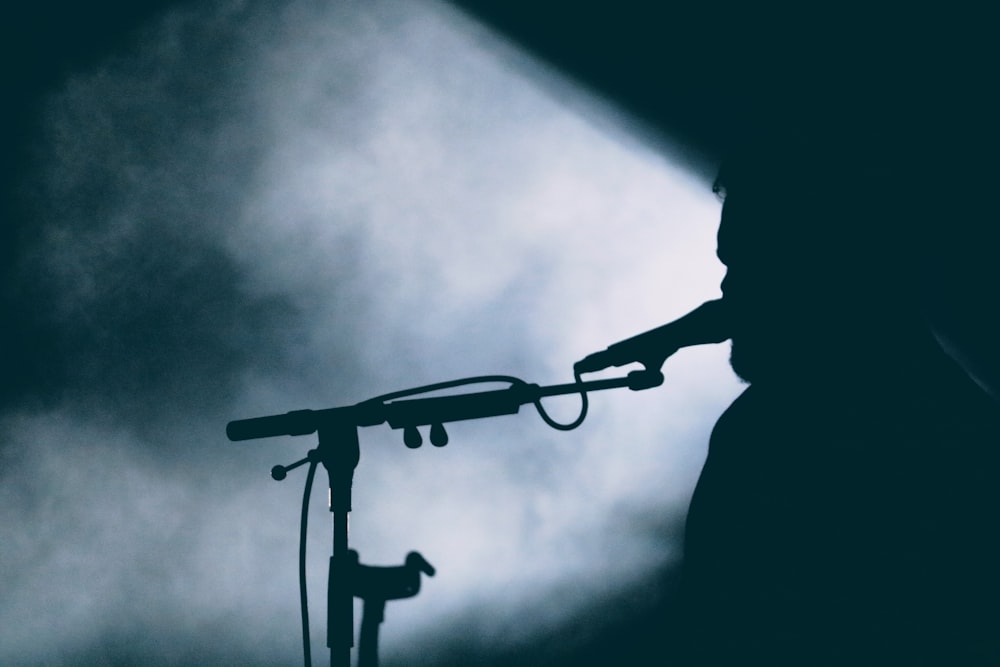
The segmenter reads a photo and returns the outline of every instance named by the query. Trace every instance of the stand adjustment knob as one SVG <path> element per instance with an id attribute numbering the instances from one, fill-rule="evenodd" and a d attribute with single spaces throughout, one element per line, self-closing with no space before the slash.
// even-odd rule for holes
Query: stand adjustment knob
<path id="1" fill-rule="evenodd" d="M 443 447 L 448 444 L 448 435 L 441 423 L 432 424 L 429 435 L 431 444 L 436 447 Z"/>
<path id="2" fill-rule="evenodd" d="M 403 440 L 404 438 L 404 443 L 408 448 L 415 449 L 420 447 L 423 443 L 422 437 L 416 426 L 408 426 L 404 428 Z"/>

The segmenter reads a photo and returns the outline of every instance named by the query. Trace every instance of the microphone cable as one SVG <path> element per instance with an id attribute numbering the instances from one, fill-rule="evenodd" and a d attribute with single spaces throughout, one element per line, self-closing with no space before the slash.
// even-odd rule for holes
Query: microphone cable
<path id="1" fill-rule="evenodd" d="M 309 453 L 310 462 L 305 482 L 300 521 L 300 530 L 298 568 L 300 596 L 300 607 L 302 626 L 302 632 L 304 663 L 305 667 L 311 667 L 311 646 L 309 624 L 306 577 L 306 553 L 309 498 L 311 494 L 315 474 L 319 461 L 313 452 L 317 451 L 312 449 Z"/>

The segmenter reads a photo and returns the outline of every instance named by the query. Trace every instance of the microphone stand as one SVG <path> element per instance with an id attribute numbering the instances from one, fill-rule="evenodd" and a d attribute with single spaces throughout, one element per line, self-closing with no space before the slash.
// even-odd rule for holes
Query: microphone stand
<path id="1" fill-rule="evenodd" d="M 430 440 L 436 448 L 448 444 L 443 423 L 518 413 L 521 404 L 534 403 L 541 410 L 540 399 L 544 397 L 625 387 L 636 391 L 661 385 L 664 377 L 656 370 L 635 371 L 624 377 L 543 387 L 518 381 L 506 389 L 385 402 L 377 398 L 350 406 L 316 410 L 297 410 L 283 414 L 232 421 L 227 426 L 227 437 L 233 441 L 288 435 L 318 434 L 319 447 L 305 458 L 289 466 L 274 466 L 271 476 L 280 481 L 290 469 L 315 459 L 322 463 L 329 476 L 329 508 L 333 518 L 333 540 L 328 579 L 327 646 L 330 650 L 330 667 L 349 667 L 354 628 L 353 597 L 376 601 L 376 610 L 371 623 L 363 623 L 363 647 L 367 649 L 377 643 L 377 626 L 381 621 L 385 601 L 415 595 L 419 589 L 419 570 L 433 575 L 433 568 L 418 554 L 410 554 L 406 565 L 416 577 L 416 585 L 409 577 L 402 586 L 398 575 L 385 573 L 386 583 L 374 583 L 370 572 L 397 568 L 370 568 L 358 564 L 358 553 L 349 549 L 348 530 L 354 472 L 360 460 L 358 427 L 387 423 L 394 429 L 404 429 L 404 443 L 411 448 L 421 447 L 422 441 L 417 426 L 431 425 Z M 365 663 L 373 667 L 378 663 L 372 650 L 365 650 Z"/>
<path id="2" fill-rule="evenodd" d="M 319 460 L 327 470 L 329 481 L 329 509 L 332 514 L 332 528 L 333 532 L 332 555 L 329 561 L 328 586 L 327 645 L 330 651 L 330 667 L 350 667 L 350 652 L 353 645 L 353 596 L 350 586 L 352 565 L 357 563 L 356 557 L 352 559 L 348 544 L 348 532 L 354 471 L 360 459 L 360 451 L 357 428 L 347 421 L 330 420 L 318 428 L 319 444 L 318 448 Z"/>

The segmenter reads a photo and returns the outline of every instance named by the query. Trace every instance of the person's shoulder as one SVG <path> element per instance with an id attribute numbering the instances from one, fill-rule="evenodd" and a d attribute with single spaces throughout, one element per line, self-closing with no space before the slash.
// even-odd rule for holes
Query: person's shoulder
<path id="1" fill-rule="evenodd" d="M 793 424 L 802 420 L 805 413 L 813 411 L 807 405 L 809 399 L 801 392 L 790 386 L 783 386 L 779 384 L 753 383 L 746 388 L 729 406 L 718 419 L 712 433 L 710 446 L 719 449 L 727 442 L 736 440 L 743 441 L 749 439 L 755 441 L 757 447 L 761 447 L 782 437 L 782 433 L 794 430 Z"/>

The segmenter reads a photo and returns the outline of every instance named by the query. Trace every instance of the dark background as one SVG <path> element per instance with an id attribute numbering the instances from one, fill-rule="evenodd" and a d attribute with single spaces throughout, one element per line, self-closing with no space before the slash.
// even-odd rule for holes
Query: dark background
<path id="1" fill-rule="evenodd" d="M 917 11 L 884 5 L 862 11 L 801 9 L 794 14 L 719 3 L 665 4 L 644 2 L 593 3 L 501 1 L 456 1 L 457 5 L 620 106 L 636 121 L 637 131 L 676 140 L 695 168 L 709 174 L 734 144 L 761 129 L 797 125 L 816 132 L 850 123 L 883 128 L 920 146 L 928 170 L 940 177 L 942 197 L 955 197 L 955 219 L 942 222 L 939 274 L 930 297 L 940 325 L 968 365 L 990 385 L 1000 385 L 1000 359 L 995 344 L 1000 331 L 996 318 L 996 215 L 991 206 L 996 156 L 991 94 L 994 35 L 988 33 L 986 18 L 930 6 Z M 21 195 L 31 187 L 19 177 L 33 147 L 22 138 L 34 135 L 42 95 L 70 72 L 96 62 L 134 38 L 136 28 L 174 2 L 119 3 L 37 3 L 9 10 L 2 41 L 5 88 L 2 155 L 3 201 L 0 253 L 3 364 L 0 400 L 6 406 L 53 401 L 64 378 L 62 338 L 50 329 L 33 293 L 14 278 L 14 260 L 33 232 Z M 571 628 L 535 650 L 540 662 L 620 657 L 624 646 L 656 641 L 658 618 L 639 624 L 629 617 L 600 637 L 576 636 Z"/>

